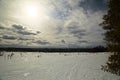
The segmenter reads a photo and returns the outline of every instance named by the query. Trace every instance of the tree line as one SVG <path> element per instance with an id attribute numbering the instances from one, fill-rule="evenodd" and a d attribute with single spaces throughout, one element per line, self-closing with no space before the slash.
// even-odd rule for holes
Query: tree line
<path id="1" fill-rule="evenodd" d="M 96 46 L 98 47 L 88 48 L 17 48 L 13 47 L 3 48 L 5 47 L 0 48 L 0 51 L 4 51 L 15 52 L 106 52 L 107 50 L 105 47 L 101 46 Z"/>

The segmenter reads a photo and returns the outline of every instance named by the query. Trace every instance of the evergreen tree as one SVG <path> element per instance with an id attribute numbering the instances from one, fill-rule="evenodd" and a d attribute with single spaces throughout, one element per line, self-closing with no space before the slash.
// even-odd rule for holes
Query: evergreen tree
<path id="1" fill-rule="evenodd" d="M 109 58 L 107 64 L 103 66 L 102 67 L 103 70 L 106 71 L 119 75 L 120 75 L 120 0 L 109 0 L 108 5 L 109 3 L 108 7 L 109 9 L 107 15 L 104 15 L 103 20 L 104 20 L 102 24 L 104 30 L 106 30 L 105 35 L 105 39 L 107 44 L 108 50 L 112 52 L 113 53 Z"/>

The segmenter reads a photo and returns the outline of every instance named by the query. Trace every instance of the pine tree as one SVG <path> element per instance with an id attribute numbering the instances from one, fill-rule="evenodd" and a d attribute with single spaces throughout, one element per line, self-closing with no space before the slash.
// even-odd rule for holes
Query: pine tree
<path id="1" fill-rule="evenodd" d="M 105 35 L 105 39 L 107 44 L 108 50 L 112 52 L 113 53 L 109 58 L 107 63 L 104 67 L 103 65 L 102 68 L 105 72 L 106 71 L 119 75 L 120 75 L 120 0 L 109 0 L 108 5 L 109 3 L 108 7 L 109 9 L 107 15 L 104 15 L 103 20 L 104 20 L 102 24 L 104 30 L 106 30 Z"/>

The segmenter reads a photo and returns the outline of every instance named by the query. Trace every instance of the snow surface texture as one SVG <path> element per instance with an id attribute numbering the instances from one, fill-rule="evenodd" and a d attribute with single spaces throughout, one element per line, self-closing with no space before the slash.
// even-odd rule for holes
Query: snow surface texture
<path id="1" fill-rule="evenodd" d="M 110 73 L 105 72 L 101 70 L 101 65 L 105 64 L 105 61 L 106 63 L 108 57 L 110 54 L 101 53 L 97 54 L 87 53 L 29 53 L 31 52 L 24 53 L 18 52 L 14 52 L 15 55 L 14 55 L 10 57 L 11 52 L 4 52 L 6 53 L 2 56 L 0 56 L 0 80 L 120 80 L 120 77 L 112 74 Z"/>

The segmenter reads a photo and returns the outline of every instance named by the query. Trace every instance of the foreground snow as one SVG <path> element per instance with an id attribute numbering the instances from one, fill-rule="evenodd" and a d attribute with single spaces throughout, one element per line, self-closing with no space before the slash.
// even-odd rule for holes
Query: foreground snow
<path id="1" fill-rule="evenodd" d="M 11 57 L 11 59 L 7 56 L 11 53 L 9 52 L 7 53 L 5 53 L 3 57 L 2 55 L 0 58 L 0 80 L 120 80 L 120 77 L 103 71 L 99 68 L 101 68 L 101 65 L 105 64 L 106 61 L 109 55 L 109 54 L 105 53 L 107 54 L 101 53 L 97 54 L 81 53 L 32 53 L 28 52 L 26 53 L 22 53 L 22 54 L 18 52 L 14 53 L 15 55 Z"/>

